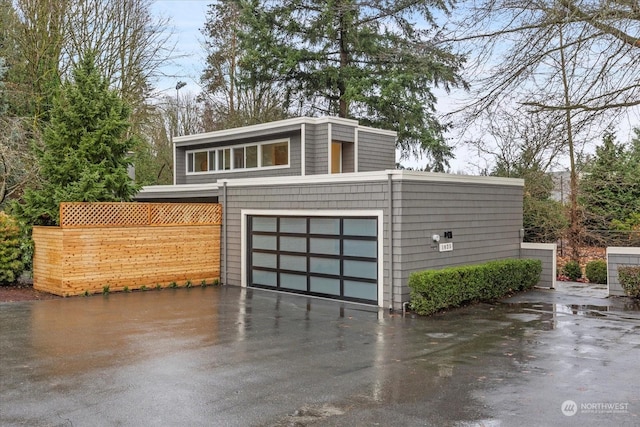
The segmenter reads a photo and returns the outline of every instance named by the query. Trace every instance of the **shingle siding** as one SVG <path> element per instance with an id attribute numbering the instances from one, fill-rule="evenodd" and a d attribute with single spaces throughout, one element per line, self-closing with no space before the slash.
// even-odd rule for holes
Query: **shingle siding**
<path id="1" fill-rule="evenodd" d="M 394 254 L 398 256 L 399 260 L 395 276 L 402 285 L 398 287 L 396 295 L 400 295 L 400 301 L 407 301 L 409 297 L 408 278 L 412 272 L 428 269 L 437 269 L 449 266 L 472 264 L 498 259 L 519 257 L 520 233 L 522 226 L 522 187 L 512 186 L 434 183 L 403 181 L 394 196 L 394 219 L 398 227 L 394 229 Z M 439 252 L 439 246 L 433 242 L 432 237 L 435 233 L 441 236 L 440 243 L 453 242 L 453 252 Z M 452 231 L 453 239 L 444 239 L 444 231 Z"/>
<path id="2" fill-rule="evenodd" d="M 608 281 L 609 295 L 620 296 L 625 296 L 626 294 L 619 281 L 618 272 L 618 268 L 621 266 L 640 266 L 640 248 L 633 247 L 627 248 L 611 247 L 607 249 L 607 259 Z"/>
<path id="3" fill-rule="evenodd" d="M 297 176 L 301 175 L 301 141 L 299 133 L 298 134 L 288 135 L 271 136 L 267 139 L 255 139 L 238 141 L 238 145 L 265 141 L 289 139 L 290 155 L 290 162 L 289 167 L 281 168 L 273 168 L 250 170 L 241 170 L 218 173 L 214 172 L 197 174 L 186 174 L 186 151 L 185 147 L 177 147 L 176 151 L 177 155 L 176 161 L 177 173 L 177 184 L 198 184 L 213 183 L 220 179 L 234 179 L 264 177 L 289 176 Z M 188 151 L 200 149 L 207 149 L 231 146 L 227 141 L 226 145 L 221 143 L 216 145 L 208 144 L 188 147 Z"/>
<path id="4" fill-rule="evenodd" d="M 376 171 L 390 169 L 395 169 L 395 137 L 384 134 L 377 133 L 360 130 L 358 133 L 358 172 Z"/>
<path id="5" fill-rule="evenodd" d="M 557 249 L 555 244 L 546 244 L 525 243 L 521 244 L 520 257 L 524 259 L 536 259 L 541 261 L 543 269 L 542 271 L 540 280 L 538 284 L 539 287 L 554 288 L 556 280 L 556 263 Z"/>
<path id="6" fill-rule="evenodd" d="M 336 141 L 349 142 L 354 142 L 355 128 L 354 126 L 349 126 L 338 124 L 332 124 L 332 140 Z"/>
<path id="7" fill-rule="evenodd" d="M 408 277 L 414 271 L 477 263 L 497 259 L 520 257 L 520 230 L 522 226 L 522 186 L 431 183 L 422 181 L 393 180 L 393 245 L 394 307 L 398 308 L 409 299 Z M 226 220 L 228 237 L 227 284 L 236 285 L 241 284 L 241 232 L 241 209 L 281 210 L 315 210 L 374 210 L 383 212 L 383 261 L 385 306 L 391 305 L 388 212 L 388 181 L 381 180 L 363 183 L 300 184 L 248 187 L 232 186 L 227 188 Z M 439 233 L 442 242 L 452 241 L 454 245 L 453 252 L 440 252 L 430 237 Z M 453 239 L 444 239 L 444 231 L 452 231 Z M 456 207 L 448 208 L 449 203 Z M 437 198 L 437 205 L 432 201 Z"/>

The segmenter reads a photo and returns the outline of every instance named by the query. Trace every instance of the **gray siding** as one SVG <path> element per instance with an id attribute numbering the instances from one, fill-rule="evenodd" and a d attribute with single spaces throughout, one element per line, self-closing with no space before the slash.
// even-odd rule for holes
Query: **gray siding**
<path id="1" fill-rule="evenodd" d="M 338 124 L 333 123 L 332 126 L 332 140 L 336 141 L 349 142 L 354 142 L 355 131 L 355 127 Z"/>
<path id="2" fill-rule="evenodd" d="M 624 296 L 626 295 L 619 281 L 618 272 L 618 267 L 623 266 L 640 266 L 640 248 L 616 248 L 615 253 L 611 253 L 613 248 L 607 248 L 607 259 L 608 281 L 609 295 L 620 296 Z"/>
<path id="3" fill-rule="evenodd" d="M 520 244 L 520 230 L 522 226 L 522 187 L 514 186 L 417 182 L 403 181 L 396 190 L 394 186 L 394 228 L 393 233 L 394 249 L 394 282 L 397 287 L 395 306 L 401 302 L 409 300 L 408 278 L 412 272 L 429 269 L 439 269 L 444 267 L 480 263 L 496 259 L 519 258 Z M 440 252 L 431 237 L 434 233 L 441 236 L 440 243 L 453 242 L 453 252 Z M 452 231 L 453 239 L 444 239 L 444 231 Z"/>
<path id="4" fill-rule="evenodd" d="M 348 173 L 355 172 L 355 161 L 354 144 L 348 143 L 342 143 L 342 173 Z"/>
<path id="5" fill-rule="evenodd" d="M 377 171 L 391 169 L 395 169 L 395 137 L 387 135 L 360 130 L 358 134 L 358 172 Z"/>
<path id="6" fill-rule="evenodd" d="M 297 176 L 301 175 L 301 145 L 299 133 L 286 135 L 281 134 L 275 135 L 269 135 L 260 139 L 254 138 L 235 140 L 236 145 L 289 138 L 290 142 L 290 164 L 288 168 L 263 169 L 255 170 L 244 170 L 220 173 L 207 173 L 191 175 L 186 175 L 186 151 L 201 149 L 208 149 L 212 148 L 232 145 L 231 141 L 225 141 L 214 144 L 204 144 L 186 147 L 182 146 L 176 148 L 176 184 L 198 184 L 213 183 L 220 179 L 232 179 L 281 176 Z"/>
<path id="7" fill-rule="evenodd" d="M 306 142 L 308 154 L 306 158 L 307 168 L 307 175 L 328 174 L 328 137 L 328 124 L 315 125 L 307 125 L 307 128 L 313 128 Z"/>
<path id="8" fill-rule="evenodd" d="M 229 240 L 227 244 L 227 257 L 225 265 L 227 270 L 227 280 L 229 285 L 241 285 L 241 209 L 291 210 L 294 215 L 296 210 L 331 210 L 375 210 L 386 209 L 385 190 L 385 183 L 374 183 L 356 184 L 344 183 L 336 184 L 331 184 L 241 187 L 232 186 L 227 188 L 227 203 L 223 208 Z M 387 250 L 385 246 L 384 265 L 384 284 L 388 283 L 388 259 Z M 385 285 L 385 300 L 388 300 L 388 289 Z M 388 233 L 385 226 L 384 235 Z M 221 195 L 220 200 L 224 200 Z"/>
<path id="9" fill-rule="evenodd" d="M 555 288 L 556 276 L 556 257 L 555 244 L 543 244 L 539 245 L 533 244 L 522 244 L 520 252 L 520 258 L 525 259 L 536 259 L 542 261 L 542 271 L 540 280 L 537 286 L 551 289 Z M 548 246 L 550 248 L 544 248 L 544 246 Z"/>
<path id="10" fill-rule="evenodd" d="M 405 180 L 393 180 L 393 304 L 391 300 L 390 259 L 388 211 L 388 180 L 373 181 L 362 183 L 298 184 L 247 187 L 229 186 L 224 214 L 229 238 L 226 262 L 228 285 L 241 285 L 241 209 L 290 210 L 333 210 L 382 210 L 384 214 L 383 234 L 384 306 L 392 304 L 395 309 L 401 308 L 402 303 L 409 300 L 408 277 L 414 271 L 477 263 L 498 259 L 520 257 L 520 230 L 522 226 L 522 186 L 432 182 Z M 439 233 L 442 242 L 452 241 L 454 245 L 454 252 L 440 252 L 430 237 Z M 452 231 L 453 239 L 444 239 L 444 231 Z"/>

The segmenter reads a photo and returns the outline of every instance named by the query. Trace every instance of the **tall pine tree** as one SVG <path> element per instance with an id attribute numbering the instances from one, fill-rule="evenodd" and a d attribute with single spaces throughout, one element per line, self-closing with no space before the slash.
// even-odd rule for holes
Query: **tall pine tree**
<path id="1" fill-rule="evenodd" d="M 44 180 L 40 189 L 25 192 L 23 204 L 15 206 L 17 213 L 32 224 L 53 225 L 59 223 L 59 203 L 64 202 L 83 201 L 87 202 L 104 201 L 129 201 L 138 189 L 126 173 L 130 162 L 127 155 L 135 143 L 127 134 L 129 110 L 115 91 L 109 88 L 109 83 L 101 74 L 95 63 L 95 53 L 89 51 L 73 70 L 71 80 L 64 83 L 55 98 L 51 116 L 51 121 L 44 134 L 44 148 L 39 154 L 39 167 Z"/>
<path id="2" fill-rule="evenodd" d="M 404 0 L 400 1 L 374 0 L 364 2 L 353 0 L 286 0 L 279 2 L 255 0 L 236 0 L 245 29 L 240 35 L 245 53 L 245 66 L 257 66 L 264 73 L 252 75 L 267 81 L 277 81 L 288 90 L 285 107 L 298 105 L 307 114 L 324 114 L 357 119 L 363 124 L 398 131 L 398 147 L 404 155 L 426 153 L 431 159 L 430 170 L 442 171 L 453 154 L 442 136 L 445 127 L 435 115 L 436 99 L 432 91 L 433 87 L 451 88 L 466 85 L 458 73 L 464 59 L 439 43 L 434 13 L 447 14 L 453 2 L 435 0 Z"/>

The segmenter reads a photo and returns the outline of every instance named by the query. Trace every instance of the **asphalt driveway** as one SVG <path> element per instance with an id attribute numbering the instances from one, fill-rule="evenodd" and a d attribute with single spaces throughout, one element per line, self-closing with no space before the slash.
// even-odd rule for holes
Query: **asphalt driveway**
<path id="1" fill-rule="evenodd" d="M 427 318 L 395 315 L 362 306 L 232 287 L 153 291 L 51 300 L 0 304 L 0 424 L 38 426 L 428 426 L 626 426 L 640 426 L 640 306 L 627 298 L 600 298 L 598 292 L 572 296 L 569 292 L 535 290 L 498 303 L 472 306 Z"/>

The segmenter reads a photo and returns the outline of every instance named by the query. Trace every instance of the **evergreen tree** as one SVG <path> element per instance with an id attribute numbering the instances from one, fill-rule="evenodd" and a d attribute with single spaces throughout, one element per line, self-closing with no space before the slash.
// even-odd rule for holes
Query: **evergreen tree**
<path id="1" fill-rule="evenodd" d="M 127 174 L 129 162 L 128 153 L 134 144 L 133 138 L 127 137 L 129 110 L 115 91 L 110 89 L 108 81 L 101 75 L 95 63 L 95 54 L 89 51 L 73 70 L 71 80 L 64 83 L 55 98 L 51 116 L 51 121 L 44 134 L 44 148 L 39 154 L 39 167 L 44 180 L 40 189 L 26 191 L 23 204 L 15 206 L 18 214 L 33 224 L 51 225 L 59 223 L 59 204 L 63 202 L 84 201 L 129 201 L 137 189 Z"/>
<path id="2" fill-rule="evenodd" d="M 585 213 L 586 226 L 591 231 L 590 235 L 601 235 L 616 228 L 616 224 L 622 224 L 633 218 L 640 210 L 640 129 L 635 129 L 636 135 L 630 144 L 616 143 L 615 136 L 609 132 L 605 134 L 602 145 L 596 148 L 595 156 L 587 162 L 583 170 L 583 177 L 580 183 L 580 201 Z"/>
<path id="3" fill-rule="evenodd" d="M 250 77 L 269 82 L 276 80 L 286 89 L 285 107 L 297 106 L 307 114 L 323 114 L 358 119 L 362 124 L 398 131 L 398 147 L 404 156 L 426 154 L 432 159 L 432 170 L 443 171 L 452 155 L 451 147 L 446 144 L 442 134 L 446 126 L 440 123 L 434 113 L 436 99 L 430 88 L 440 86 L 447 90 L 453 86 L 466 86 L 458 73 L 464 59 L 437 43 L 436 24 L 431 10 L 446 14 L 452 2 L 425 0 L 400 1 L 376 0 L 361 2 L 354 0 L 287 0 L 280 2 L 252 0 L 236 0 L 244 25 L 239 33 L 247 64 L 260 69 Z"/>

